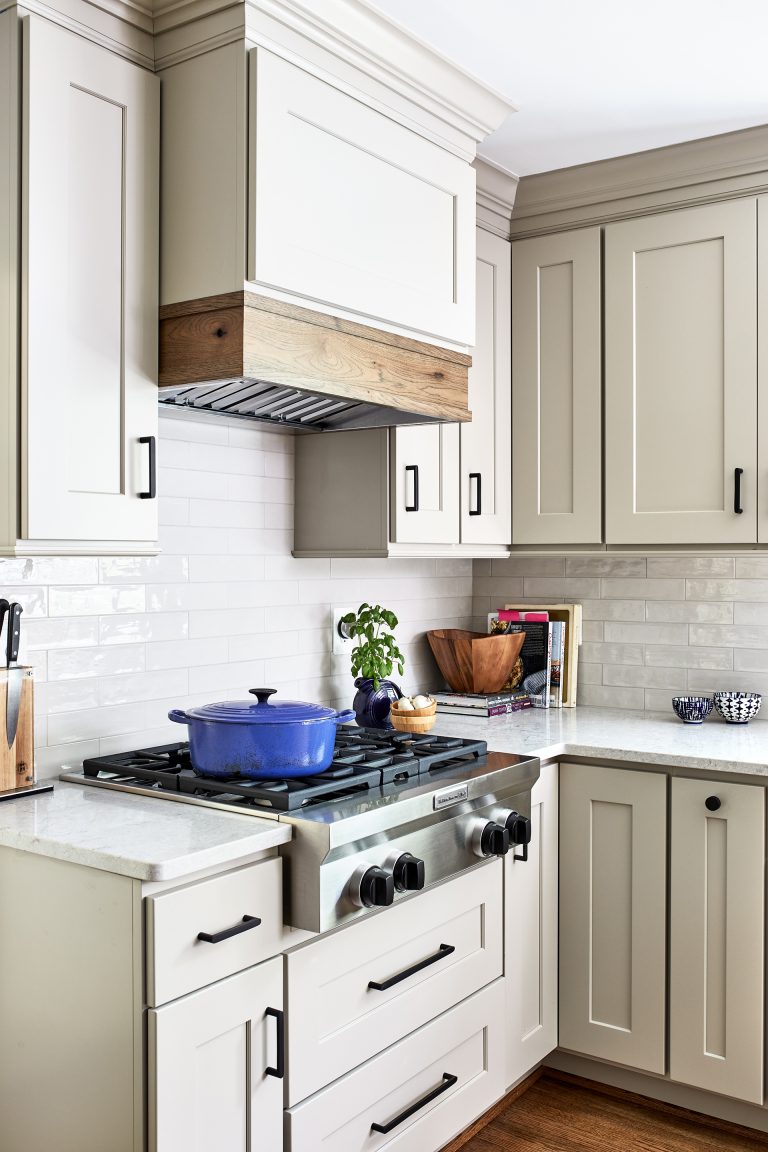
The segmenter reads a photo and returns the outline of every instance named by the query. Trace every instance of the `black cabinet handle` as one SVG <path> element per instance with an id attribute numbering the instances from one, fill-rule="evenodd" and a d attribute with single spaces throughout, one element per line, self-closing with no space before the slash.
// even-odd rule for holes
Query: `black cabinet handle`
<path id="1" fill-rule="evenodd" d="M 149 445 L 149 487 L 147 491 L 139 491 L 138 496 L 142 499 L 155 499 L 157 494 L 156 479 L 156 438 L 153 436 L 144 436 L 139 438 L 139 443 Z"/>
<path id="2" fill-rule="evenodd" d="M 481 485 L 481 473 L 477 472 L 478 473 L 469 473 L 470 491 L 470 504 L 471 502 L 471 483 L 473 479 L 476 481 L 476 507 L 474 510 L 470 507 L 468 515 L 472 516 L 481 515 L 482 508 Z"/>
<path id="3" fill-rule="evenodd" d="M 417 1102 L 385 1124 L 372 1123 L 370 1131 L 383 1134 L 387 1134 L 410 1117 L 436 1099 L 456 1083 L 459 1079 L 456 1075 L 444 1073 L 440 1084 Z"/>
<path id="4" fill-rule="evenodd" d="M 741 506 L 741 477 L 743 473 L 743 468 L 734 468 L 734 514 L 743 514 L 743 509 Z"/>
<path id="5" fill-rule="evenodd" d="M 285 1039 L 284 1012 L 280 1010 L 269 1007 L 265 1010 L 265 1016 L 270 1016 L 276 1019 L 277 1052 L 276 1067 L 269 1066 L 265 1068 L 265 1074 L 278 1078 L 283 1079 L 285 1070 Z"/>
<path id="6" fill-rule="evenodd" d="M 713 812 L 719 810 L 721 806 L 721 800 L 715 795 L 706 798 L 705 802 L 705 806 L 708 810 Z"/>
<path id="7" fill-rule="evenodd" d="M 368 988 L 374 990 L 383 991 L 388 989 L 455 952 L 455 946 L 441 944 L 437 953 L 382 982 L 369 981 Z"/>
<path id="8" fill-rule="evenodd" d="M 419 465 L 410 465 L 405 466 L 406 480 L 407 482 L 407 474 L 409 471 L 413 473 L 413 505 L 405 504 L 405 512 L 419 512 Z"/>
<path id="9" fill-rule="evenodd" d="M 244 915 L 241 922 L 229 928 L 213 934 L 206 933 L 202 932 L 198 933 L 197 939 L 201 941 L 216 944 L 257 927 L 262 923 L 260 918 L 247 915 Z"/>

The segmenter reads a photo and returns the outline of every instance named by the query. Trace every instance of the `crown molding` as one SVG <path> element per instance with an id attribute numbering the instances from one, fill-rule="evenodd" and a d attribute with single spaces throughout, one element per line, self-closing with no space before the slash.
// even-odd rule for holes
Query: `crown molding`
<path id="1" fill-rule="evenodd" d="M 531 235 L 588 225 L 680 207 L 766 191 L 768 187 L 768 125 L 766 125 L 527 177 L 521 178 L 512 224 L 512 236 Z"/>
<path id="2" fill-rule="evenodd" d="M 517 177 L 478 157 L 473 163 L 476 173 L 476 206 L 478 226 L 497 235 L 506 240 L 510 240 L 512 218 L 519 181 Z"/>
<path id="3" fill-rule="evenodd" d="M 4 3 L 0 0 L 0 11 L 15 11 L 20 18 L 29 13 L 38 15 L 149 70 L 154 70 L 153 21 L 151 15 L 139 5 L 125 0 L 25 0 L 24 4 Z"/>

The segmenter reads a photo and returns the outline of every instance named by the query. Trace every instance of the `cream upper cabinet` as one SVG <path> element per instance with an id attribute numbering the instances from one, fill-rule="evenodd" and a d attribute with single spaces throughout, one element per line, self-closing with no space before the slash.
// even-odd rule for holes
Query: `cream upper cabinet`
<path id="1" fill-rule="evenodd" d="M 757 529 L 757 465 L 756 200 L 744 198 L 608 225 L 605 230 L 606 541 L 610 544 L 722 544 L 755 542 Z"/>
<path id="2" fill-rule="evenodd" d="M 758 289 L 757 306 L 758 328 L 758 397 L 768 397 L 768 288 L 765 281 L 768 276 L 768 196 L 760 196 L 758 200 Z M 757 499 L 757 541 L 762 544 L 768 544 L 768 403 L 758 403 L 758 467 L 759 471 Z"/>
<path id="3" fill-rule="evenodd" d="M 393 542 L 403 544 L 450 544 L 459 542 L 459 455 L 460 433 L 458 424 L 422 425 L 397 428 L 391 431 L 391 537 Z"/>
<path id="4" fill-rule="evenodd" d="M 765 792 L 763 787 L 689 779 L 672 780 L 671 826 L 670 1005 L 670 1076 L 673 1080 L 757 1104 L 763 1103 L 764 994 Z"/>
<path id="5" fill-rule="evenodd" d="M 665 1070 L 666 895 L 666 779 L 663 775 L 598 766 L 563 764 L 560 776 L 560 972 L 559 1043 L 562 1048 L 661 1075 Z"/>
<path id="6" fill-rule="evenodd" d="M 0 20 L 0 40 L 6 53 L 21 33 L 24 65 L 21 86 L 21 140 L 12 141 L 6 123 L 0 135 L 20 148 L 23 159 L 21 186 L 9 189 L 10 203 L 20 202 L 20 345 L 9 348 L 5 438 L 20 432 L 18 468 L 11 468 L 14 453 L 6 444 L 11 510 L 6 516 L 2 552 L 149 551 L 156 549 L 157 523 L 154 470 L 157 423 L 157 316 L 159 83 L 148 71 L 40 18 L 7 12 Z M 14 420 L 16 374 L 21 378 L 21 404 Z M 0 341 L 14 342 L 16 334 L 0 326 Z M 12 512 L 19 503 L 20 525 Z"/>
<path id="7" fill-rule="evenodd" d="M 602 538 L 601 493 L 601 230 L 596 227 L 517 241 L 512 244 L 512 387 L 513 416 L 512 542 L 516 544 L 598 544 Z"/>
<path id="8" fill-rule="evenodd" d="M 477 239 L 475 344 L 472 350 L 472 365 L 469 372 L 469 405 L 472 415 L 471 423 L 460 425 L 460 540 L 466 544 L 509 544 L 511 537 L 511 436 L 510 245 L 508 241 L 482 229 L 477 229 Z"/>

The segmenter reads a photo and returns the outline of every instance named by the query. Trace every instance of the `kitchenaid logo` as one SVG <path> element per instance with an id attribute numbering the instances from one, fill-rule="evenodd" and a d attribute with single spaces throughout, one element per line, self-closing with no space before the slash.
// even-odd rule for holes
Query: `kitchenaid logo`
<path id="1" fill-rule="evenodd" d="M 444 790 L 435 794 L 433 803 L 434 811 L 467 799 L 468 797 L 468 786 L 466 784 Z"/>

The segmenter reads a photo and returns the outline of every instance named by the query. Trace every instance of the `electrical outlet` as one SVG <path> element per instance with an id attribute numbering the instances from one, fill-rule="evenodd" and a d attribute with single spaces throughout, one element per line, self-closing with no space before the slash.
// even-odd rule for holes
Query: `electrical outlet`
<path id="1" fill-rule="evenodd" d="M 336 605 L 332 606 L 332 619 L 331 623 L 332 633 L 332 652 L 336 655 L 349 655 L 354 647 L 354 640 L 348 638 L 341 635 L 338 628 L 339 623 L 342 617 L 350 613 L 356 613 L 358 605 L 353 606 L 349 605 Z"/>

